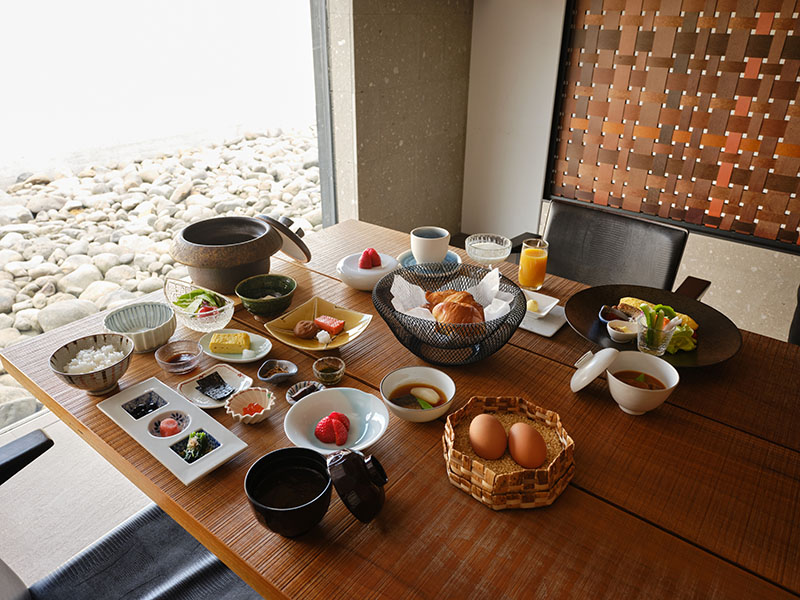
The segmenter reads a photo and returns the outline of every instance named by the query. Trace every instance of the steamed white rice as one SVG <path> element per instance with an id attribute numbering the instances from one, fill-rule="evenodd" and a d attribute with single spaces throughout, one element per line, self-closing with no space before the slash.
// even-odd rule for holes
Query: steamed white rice
<path id="1" fill-rule="evenodd" d="M 116 350 L 111 344 L 105 345 L 100 348 L 92 348 L 81 350 L 77 354 L 65 367 L 65 372 L 71 374 L 88 373 L 109 367 L 122 360 L 125 356 L 123 352 Z"/>

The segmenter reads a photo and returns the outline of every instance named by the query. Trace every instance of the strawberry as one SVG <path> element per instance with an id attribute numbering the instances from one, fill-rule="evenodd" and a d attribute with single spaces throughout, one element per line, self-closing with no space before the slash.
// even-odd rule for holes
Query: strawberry
<path id="1" fill-rule="evenodd" d="M 334 423 L 337 422 L 327 417 L 320 420 L 316 427 L 314 432 L 317 439 L 324 443 L 332 443 L 337 440 L 337 436 L 335 432 Z"/>
<path id="2" fill-rule="evenodd" d="M 335 441 L 336 445 L 341 446 L 345 444 L 347 440 L 348 436 L 348 431 L 344 424 L 340 421 L 335 419 L 328 419 L 333 425 L 333 431 L 335 435 Z"/>
<path id="3" fill-rule="evenodd" d="M 350 424 L 349 420 L 347 416 L 341 413 L 333 411 L 329 416 L 330 419 L 340 421 L 345 427 L 349 433 Z"/>
<path id="4" fill-rule="evenodd" d="M 365 249 L 359 259 L 358 266 L 361 269 L 371 269 L 373 265 L 372 258 L 369 252 L 369 249 Z"/>
<path id="5" fill-rule="evenodd" d="M 372 267 L 380 267 L 382 263 L 379 255 L 374 248 L 369 248 L 365 251 L 369 253 Z"/>

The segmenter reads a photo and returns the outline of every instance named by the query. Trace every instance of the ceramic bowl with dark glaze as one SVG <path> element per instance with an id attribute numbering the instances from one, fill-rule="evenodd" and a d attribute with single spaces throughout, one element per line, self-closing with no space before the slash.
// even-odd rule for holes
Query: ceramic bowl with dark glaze
<path id="1" fill-rule="evenodd" d="M 234 216 L 209 219 L 194 223 L 184 228 L 173 241 L 170 253 L 176 261 L 185 265 L 193 282 L 201 286 L 216 290 L 224 294 L 233 292 L 237 283 L 251 276 L 269 272 L 271 256 L 280 249 L 283 243 L 281 236 L 271 225 L 260 219 L 242 216 Z"/>
<path id="2" fill-rule="evenodd" d="M 273 317 L 282 313 L 290 306 L 297 283 L 293 278 L 287 276 L 275 274 L 261 274 L 245 279 L 237 284 L 235 291 L 248 311 L 257 316 L 264 317 Z"/>

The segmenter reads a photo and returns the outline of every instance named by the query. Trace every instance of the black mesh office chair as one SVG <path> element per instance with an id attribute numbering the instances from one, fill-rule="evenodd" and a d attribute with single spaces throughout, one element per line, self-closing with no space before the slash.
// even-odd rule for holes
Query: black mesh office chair
<path id="1" fill-rule="evenodd" d="M 247 600 L 261 597 L 157 506 L 151 504 L 50 574 L 29 588 L 0 560 L 0 600 L 58 600 L 69 599 L 92 600 L 142 599 L 187 600 Z M 40 429 L 0 447 L 0 485 L 52 446 L 53 442 Z"/>
<path id="2" fill-rule="evenodd" d="M 581 205 L 552 199 L 544 237 L 550 246 L 546 272 L 590 285 L 619 284 L 634 284 L 672 290 L 688 236 L 687 229 L 620 214 L 590 205 Z"/>

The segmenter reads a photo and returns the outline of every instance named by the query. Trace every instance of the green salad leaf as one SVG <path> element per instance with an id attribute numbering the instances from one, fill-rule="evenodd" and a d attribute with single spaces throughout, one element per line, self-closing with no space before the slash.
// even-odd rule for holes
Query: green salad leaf
<path id="1" fill-rule="evenodd" d="M 674 355 L 678 350 L 690 351 L 696 349 L 696 341 L 693 337 L 693 330 L 687 325 L 682 324 L 675 327 L 675 331 L 667 348 L 667 352 Z"/>
<path id="2" fill-rule="evenodd" d="M 190 312 L 197 312 L 202 305 L 204 300 L 213 306 L 221 307 L 225 304 L 224 300 L 215 294 L 199 289 L 197 289 L 180 296 L 175 300 L 174 304 Z"/>

